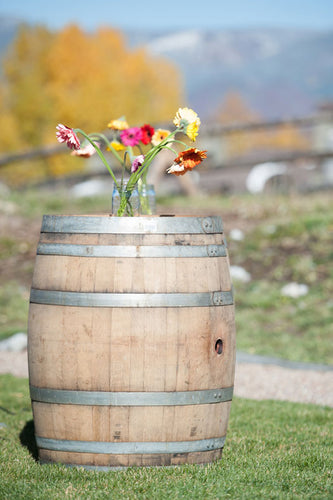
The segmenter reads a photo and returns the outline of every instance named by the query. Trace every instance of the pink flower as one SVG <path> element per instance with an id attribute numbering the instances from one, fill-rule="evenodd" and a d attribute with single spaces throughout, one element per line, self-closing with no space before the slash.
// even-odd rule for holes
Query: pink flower
<path id="1" fill-rule="evenodd" d="M 123 130 L 120 134 L 120 136 L 122 141 L 125 146 L 136 146 L 138 145 L 140 141 L 142 136 L 142 132 L 140 128 L 138 127 L 134 127 Z"/>
<path id="2" fill-rule="evenodd" d="M 131 169 L 131 171 L 132 173 L 137 171 L 140 166 L 144 163 L 145 157 L 144 155 L 140 155 L 136 157 L 135 157 L 132 164 Z"/>
<path id="3" fill-rule="evenodd" d="M 70 128 L 62 124 L 57 124 L 59 125 L 55 128 L 57 129 L 56 135 L 58 142 L 62 143 L 66 142 L 67 146 L 71 149 L 76 150 L 80 149 L 80 142 L 78 138 L 73 129 Z"/>
<path id="4" fill-rule="evenodd" d="M 78 156 L 86 158 L 90 157 L 94 154 L 96 153 L 96 149 L 94 147 L 91 143 L 89 143 L 77 150 L 73 150 L 71 154 L 71 155 L 76 156 Z M 96 146 L 100 148 L 100 144 L 97 142 L 95 142 Z"/>

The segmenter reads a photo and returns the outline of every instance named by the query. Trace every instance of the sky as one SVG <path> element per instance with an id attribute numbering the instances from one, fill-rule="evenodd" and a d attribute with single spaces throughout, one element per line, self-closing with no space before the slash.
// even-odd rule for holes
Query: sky
<path id="1" fill-rule="evenodd" d="M 167 0 L 163 2 L 138 0 L 50 0 L 0 0 L 0 16 L 7 16 L 35 24 L 45 24 L 49 29 L 58 30 L 69 24 L 74 23 L 87 31 L 93 31 L 102 25 L 120 29 L 133 30 L 164 30 L 200 28 L 209 29 L 227 29 L 269 27 L 333 29 L 333 0 L 182 0 Z"/>

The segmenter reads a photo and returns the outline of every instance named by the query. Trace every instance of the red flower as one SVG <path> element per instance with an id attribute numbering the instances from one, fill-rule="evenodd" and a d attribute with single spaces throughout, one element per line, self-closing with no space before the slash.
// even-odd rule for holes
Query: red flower
<path id="1" fill-rule="evenodd" d="M 188 170 L 192 170 L 195 166 L 201 163 L 204 158 L 207 158 L 206 151 L 201 151 L 195 148 L 191 148 L 183 152 L 179 153 L 178 157 L 174 160 L 174 164 L 167 170 L 167 173 L 172 173 L 177 176 L 185 174 Z"/>
<path id="2" fill-rule="evenodd" d="M 146 145 L 150 143 L 153 135 L 155 131 L 153 127 L 148 124 L 144 124 L 141 128 L 142 135 L 141 140 L 142 143 Z"/>
<path id="3" fill-rule="evenodd" d="M 62 143 L 65 142 L 70 149 L 76 150 L 80 149 L 80 142 L 74 130 L 62 124 L 57 124 L 59 125 L 55 128 L 57 129 L 56 135 L 58 142 Z"/>

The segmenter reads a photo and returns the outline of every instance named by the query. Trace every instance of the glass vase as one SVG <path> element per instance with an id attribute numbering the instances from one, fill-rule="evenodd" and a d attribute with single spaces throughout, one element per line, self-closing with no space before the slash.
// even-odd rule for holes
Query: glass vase
<path id="1" fill-rule="evenodd" d="M 156 213 L 156 196 L 154 187 L 152 184 L 140 183 L 138 188 L 140 200 L 140 215 L 152 215 Z"/>
<path id="2" fill-rule="evenodd" d="M 126 181 L 119 180 L 116 185 L 114 182 L 112 197 L 112 214 L 115 216 L 135 216 L 139 215 L 140 201 L 139 193 L 136 185 L 129 189 L 127 185 Z"/>

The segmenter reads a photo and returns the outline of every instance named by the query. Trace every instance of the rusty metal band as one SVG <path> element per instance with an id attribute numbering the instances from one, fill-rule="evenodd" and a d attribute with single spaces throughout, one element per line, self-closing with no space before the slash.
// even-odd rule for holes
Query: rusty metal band
<path id="1" fill-rule="evenodd" d="M 221 218 L 217 216 L 203 217 L 173 217 L 169 216 L 165 217 L 122 217 L 100 216 L 72 216 L 50 215 L 44 215 L 43 218 L 41 232 L 50 233 L 75 233 L 86 234 L 91 233 L 98 234 L 102 233 L 109 234 L 202 234 L 223 233 L 223 226 Z"/>
<path id="2" fill-rule="evenodd" d="M 201 452 L 219 449 L 223 448 L 226 436 L 215 438 L 189 441 L 153 442 L 111 442 L 81 441 L 54 439 L 36 436 L 36 444 L 40 448 L 57 451 L 102 454 L 159 454 L 182 453 Z"/>
<path id="3" fill-rule="evenodd" d="M 38 255 L 76 256 L 81 257 L 103 257 L 126 258 L 189 258 L 212 257 L 226 257 L 226 249 L 225 245 L 198 245 L 194 246 L 188 245 L 173 245 L 144 246 L 118 245 L 113 246 L 103 245 L 83 245 L 55 243 L 39 243 L 37 250 Z"/>
<path id="4" fill-rule="evenodd" d="M 41 290 L 32 288 L 30 295 L 30 303 L 67 306 L 88 307 L 142 307 L 146 308 L 161 307 L 198 307 L 225 306 L 233 304 L 233 291 L 220 291 L 200 293 L 109 293 L 87 292 L 75 292 L 52 290 Z"/>
<path id="5" fill-rule="evenodd" d="M 30 385 L 30 396 L 33 401 L 48 403 L 79 405 L 106 406 L 178 406 L 202 404 L 211 404 L 231 401 L 233 394 L 233 387 L 215 389 L 191 391 L 163 392 L 117 392 L 93 391 L 61 390 L 57 389 L 41 388 Z"/>

